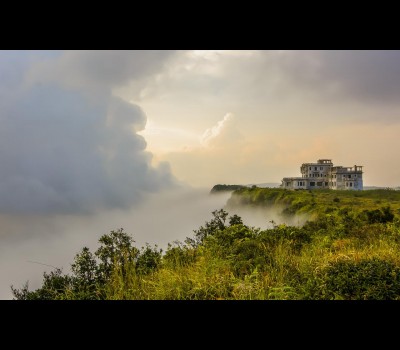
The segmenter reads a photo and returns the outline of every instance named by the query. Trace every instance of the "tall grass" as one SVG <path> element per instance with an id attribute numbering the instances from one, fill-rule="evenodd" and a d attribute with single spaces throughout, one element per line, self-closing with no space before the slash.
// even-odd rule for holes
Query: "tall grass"
<path id="1" fill-rule="evenodd" d="M 45 276 L 43 287 L 35 292 L 29 292 L 26 288 L 16 293 L 17 299 L 93 299 L 128 300 L 253 300 L 384 299 L 400 300 L 400 218 L 396 210 L 399 196 L 391 191 L 369 191 L 353 193 L 343 192 L 320 192 L 250 189 L 241 189 L 234 196 L 243 196 L 245 202 L 251 205 L 272 205 L 286 203 L 286 208 L 293 208 L 289 212 L 295 213 L 307 208 L 315 214 L 314 219 L 301 227 L 293 227 L 282 224 L 266 230 L 262 230 L 247 226 L 237 218 L 228 220 L 223 211 L 213 212 L 214 218 L 197 232 L 197 240 L 171 243 L 165 253 L 148 246 L 144 249 L 130 248 L 135 254 L 131 255 L 126 243 L 119 256 L 113 248 L 114 263 L 110 274 L 90 283 L 75 276 L 62 276 L 59 272 Z M 126 238 L 121 230 L 115 233 L 115 237 Z M 89 272 L 78 264 L 77 271 Z M 357 200 L 361 200 L 359 208 L 354 206 Z M 336 208 L 326 213 L 327 206 Z M 97 275 L 90 270 L 90 276 Z M 378 198 L 380 203 L 373 202 Z M 109 240 L 103 237 L 104 243 Z"/>

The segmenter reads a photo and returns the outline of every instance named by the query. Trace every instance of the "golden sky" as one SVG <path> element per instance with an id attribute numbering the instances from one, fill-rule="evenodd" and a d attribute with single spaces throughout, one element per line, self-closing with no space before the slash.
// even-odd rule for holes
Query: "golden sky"
<path id="1" fill-rule="evenodd" d="M 400 51 L 206 51 L 177 51 L 159 71 L 143 85 L 133 82 L 114 90 L 117 95 L 141 106 L 147 116 L 146 128 L 139 133 L 145 137 L 148 150 L 154 154 L 153 163 L 160 161 L 168 162 L 174 175 L 194 186 L 211 186 L 216 183 L 252 183 L 279 182 L 283 176 L 299 176 L 302 162 L 312 162 L 322 158 L 332 159 L 335 165 L 352 166 L 356 164 L 364 166 L 364 184 L 372 186 L 400 186 L 400 167 L 397 163 L 400 147 Z"/>

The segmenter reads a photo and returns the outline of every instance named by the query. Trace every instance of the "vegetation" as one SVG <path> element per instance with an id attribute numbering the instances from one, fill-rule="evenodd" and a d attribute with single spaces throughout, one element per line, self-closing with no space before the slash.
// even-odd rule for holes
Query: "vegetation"
<path id="1" fill-rule="evenodd" d="M 228 200 L 227 207 L 244 206 L 269 207 L 273 206 L 280 209 L 283 217 L 289 217 L 294 215 L 307 214 L 311 220 L 325 214 L 338 214 L 342 211 L 348 211 L 359 214 L 364 211 L 366 215 L 371 210 L 380 210 L 386 205 L 390 205 L 392 211 L 400 216 L 400 192 L 392 189 L 382 189 L 363 191 L 358 191 L 316 190 L 289 190 L 278 188 L 242 188 L 233 192 L 231 198 Z"/>
<path id="2" fill-rule="evenodd" d="M 231 185 L 221 184 L 217 184 L 212 188 L 210 192 L 211 194 L 220 192 L 233 191 L 246 188 L 246 186 L 240 185 Z"/>
<path id="3" fill-rule="evenodd" d="M 312 216 L 303 226 L 291 226 L 273 223 L 272 227 L 264 230 L 246 225 L 238 215 L 231 216 L 223 209 L 213 211 L 211 219 L 198 229 L 183 242 L 177 241 L 169 244 L 165 252 L 148 244 L 140 249 L 135 247 L 133 238 L 121 229 L 102 236 L 99 241 L 100 247 L 93 253 L 86 247 L 76 255 L 69 274 L 65 274 L 59 269 L 44 274 L 42 287 L 30 292 L 27 282 L 21 289 L 11 287 L 15 300 L 49 299 L 158 299 L 162 300 L 197 299 L 363 300 L 400 300 L 400 193 L 396 191 L 376 190 L 354 192 L 328 191 L 289 191 L 282 189 L 245 188 L 234 191 L 231 202 L 255 206 L 281 206 L 282 215 L 289 217 L 301 213 L 307 213 Z"/>

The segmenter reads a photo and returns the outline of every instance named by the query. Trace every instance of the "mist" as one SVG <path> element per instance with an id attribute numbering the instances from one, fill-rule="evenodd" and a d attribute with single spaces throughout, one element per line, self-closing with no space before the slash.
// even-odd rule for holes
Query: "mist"
<path id="1" fill-rule="evenodd" d="M 240 204 L 233 196 L 227 202 L 224 208 L 231 215 L 235 214 L 241 217 L 244 224 L 258 228 L 265 229 L 273 228 L 274 225 L 284 224 L 292 226 L 301 226 L 311 217 L 306 214 L 289 216 L 281 214 L 285 206 L 275 205 L 270 207 L 254 206 Z"/>
<path id="2" fill-rule="evenodd" d="M 55 268 L 61 268 L 64 273 L 69 273 L 71 264 L 75 256 L 86 245 L 93 253 L 99 246 L 98 240 L 102 235 L 121 228 L 133 237 L 137 248 L 143 247 L 146 243 L 157 246 L 165 251 L 169 243 L 176 241 L 183 241 L 188 237 L 193 237 L 194 231 L 212 219 L 212 210 L 225 209 L 231 216 L 237 213 L 243 220 L 244 224 L 263 229 L 272 228 L 273 222 L 277 224 L 284 222 L 291 225 L 302 225 L 306 218 L 295 217 L 289 221 L 280 215 L 281 209 L 255 207 L 227 204 L 232 192 L 211 193 L 209 188 L 182 187 L 174 190 L 165 190 L 155 194 L 148 194 L 142 201 L 140 205 L 127 209 L 100 210 L 95 213 L 77 214 L 0 214 L 0 221 L 2 229 L 0 235 L 0 299 L 13 299 L 10 286 L 21 288 L 28 280 L 30 291 L 41 287 L 44 271 L 49 272 Z"/>
<path id="3" fill-rule="evenodd" d="M 193 231 L 212 218 L 211 211 L 223 208 L 230 194 L 209 195 L 210 188 L 183 188 L 162 191 L 157 194 L 148 194 L 139 205 L 128 209 L 99 210 L 95 213 L 77 214 L 37 214 L 33 215 L 19 214 L 0 214 L 1 229 L 0 237 L 0 299 L 12 299 L 11 285 L 20 289 L 27 280 L 31 291 L 41 286 L 44 271 L 48 272 L 56 268 L 62 268 L 64 273 L 70 272 L 70 265 L 73 261 L 75 255 L 86 245 L 93 252 L 99 247 L 98 240 L 103 235 L 120 228 L 132 236 L 135 241 L 135 246 L 139 248 L 149 243 L 165 250 L 168 244 L 176 240 L 184 241 L 186 237 L 193 237 Z"/>

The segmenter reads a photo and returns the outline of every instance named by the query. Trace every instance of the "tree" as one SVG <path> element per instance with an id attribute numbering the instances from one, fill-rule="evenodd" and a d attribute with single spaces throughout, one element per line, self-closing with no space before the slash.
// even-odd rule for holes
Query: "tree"
<path id="1" fill-rule="evenodd" d="M 153 248 L 147 243 L 145 249 L 143 246 L 137 258 L 136 263 L 136 272 L 139 274 L 147 274 L 151 272 L 156 270 L 159 266 L 161 262 L 162 253 L 162 249 L 157 249 L 157 245 Z"/>
<path id="2" fill-rule="evenodd" d="M 103 286 L 102 282 L 99 278 L 99 268 L 95 257 L 90 251 L 88 247 L 84 247 L 81 252 L 82 253 L 76 255 L 73 264 L 71 264 L 71 269 L 73 274 L 72 278 L 73 286 L 73 291 L 76 299 L 98 299 L 100 294 L 101 287 Z"/>
<path id="3" fill-rule="evenodd" d="M 239 218 L 239 216 L 235 214 L 229 218 L 229 225 L 231 226 L 235 225 L 239 225 L 239 224 L 243 225 L 243 221 L 242 220 L 240 216 Z"/>
<path id="4" fill-rule="evenodd" d="M 99 240 L 100 246 L 93 255 L 88 248 L 84 247 L 80 253 L 75 256 L 74 261 L 71 265 L 72 275 L 63 275 L 61 269 L 57 268 L 49 273 L 44 273 L 42 287 L 34 291 L 29 291 L 27 281 L 21 289 L 17 289 L 11 286 L 12 292 L 16 300 L 27 300 L 38 299 L 43 300 L 66 299 L 102 299 L 104 288 L 108 282 L 114 268 L 119 267 L 125 274 L 125 268 L 127 264 L 134 263 L 138 256 L 139 250 L 132 245 L 134 241 L 133 238 L 125 233 L 122 228 L 104 235 Z M 148 264 L 143 264 L 149 268 L 152 267 L 157 259 L 152 256 L 156 253 L 156 249 L 152 250 L 146 249 L 142 260 Z M 153 263 L 147 261 L 152 259 L 146 259 L 149 255 L 153 259 Z"/>
<path id="5" fill-rule="evenodd" d="M 95 253 L 95 256 L 100 259 L 99 270 L 99 277 L 103 280 L 108 280 L 114 267 L 119 266 L 124 273 L 125 269 L 125 266 L 130 263 L 134 263 L 139 253 L 138 249 L 132 245 L 135 242 L 132 237 L 123 231 L 123 227 L 116 231 L 112 231 L 108 234 L 102 236 L 98 241 L 102 244 Z"/>
<path id="6" fill-rule="evenodd" d="M 57 268 L 49 273 L 44 272 L 43 277 L 43 282 L 42 287 L 34 291 L 29 291 L 27 281 L 21 290 L 16 289 L 11 285 L 11 290 L 16 300 L 48 300 L 63 299 L 67 290 L 72 290 L 72 281 L 70 275 L 63 275 L 61 268 Z"/>
<path id="7" fill-rule="evenodd" d="M 215 210 L 212 212 L 213 218 L 210 222 L 206 222 L 205 226 L 201 226 L 198 230 L 194 230 L 195 235 L 193 239 L 191 238 L 186 238 L 185 242 L 191 246 L 195 247 L 202 243 L 208 235 L 214 235 L 217 230 L 223 230 L 226 228 L 225 223 L 228 214 L 225 210 L 221 209 L 219 210 Z"/>

